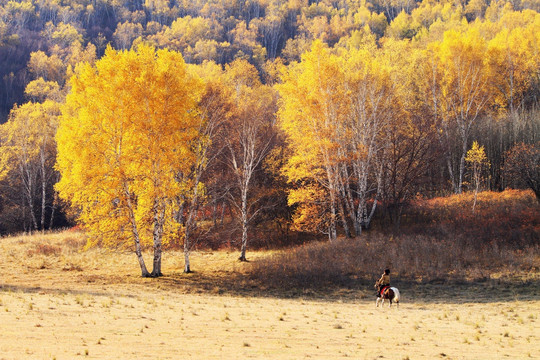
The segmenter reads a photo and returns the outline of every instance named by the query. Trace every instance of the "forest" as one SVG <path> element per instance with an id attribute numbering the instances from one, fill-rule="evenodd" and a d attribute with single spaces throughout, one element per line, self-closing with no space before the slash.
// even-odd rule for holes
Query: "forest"
<path id="1" fill-rule="evenodd" d="M 0 1 L 0 233 L 35 232 L 77 224 L 92 234 L 88 244 L 135 250 L 143 276 L 161 276 L 161 250 L 171 245 L 185 249 L 185 271 L 189 273 L 189 252 L 196 247 L 237 246 L 244 261 L 250 243 L 286 245 L 302 239 L 305 234 L 322 234 L 332 242 L 340 236 L 355 237 L 375 226 L 399 232 L 402 221 L 419 199 L 433 199 L 454 194 L 472 194 L 470 213 L 475 214 L 478 196 L 483 191 L 501 192 L 507 188 L 530 189 L 540 200 L 540 2 L 536 0 L 508 2 L 501 0 L 440 1 L 380 0 L 246 0 L 171 1 L 159 0 L 50 0 Z M 153 247 L 153 272 L 147 269 L 140 251 Z"/>

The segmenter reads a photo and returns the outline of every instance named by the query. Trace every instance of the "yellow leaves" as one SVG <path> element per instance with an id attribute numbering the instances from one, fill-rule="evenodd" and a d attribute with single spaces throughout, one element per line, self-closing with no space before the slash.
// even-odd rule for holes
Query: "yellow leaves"
<path id="1" fill-rule="evenodd" d="M 368 169 L 375 153 L 380 146 L 374 143 L 381 136 L 391 118 L 395 100 L 391 80 L 391 66 L 380 61 L 371 50 L 353 48 L 340 48 L 337 55 L 321 41 L 315 40 L 310 51 L 304 54 L 300 63 L 291 65 L 282 75 L 282 83 L 276 86 L 281 96 L 277 122 L 285 134 L 292 153 L 283 169 L 283 173 L 291 183 L 298 187 L 289 193 L 289 204 L 297 204 L 294 221 L 302 227 L 311 227 L 328 230 L 326 225 L 335 223 L 340 173 L 348 169 Z M 348 178 L 342 181 L 355 181 Z"/>
<path id="2" fill-rule="evenodd" d="M 445 32 L 443 40 L 439 49 L 439 58 L 441 62 L 441 67 L 451 67 L 449 70 L 457 71 L 459 64 L 457 61 L 467 62 L 472 62 L 477 61 L 481 63 L 485 47 L 485 41 L 476 29 L 470 29 L 469 31 L 463 32 L 452 30 Z"/>
<path id="3" fill-rule="evenodd" d="M 26 86 L 24 94 L 35 101 L 42 101 L 48 98 L 53 99 L 59 101 L 61 97 L 60 88 L 57 82 L 51 81 L 46 81 L 41 77 L 36 80 L 32 81 Z"/>
<path id="4" fill-rule="evenodd" d="M 39 51 L 31 53 L 30 58 L 28 65 L 29 71 L 37 78 L 43 78 L 48 81 L 62 82 L 64 75 L 64 66 L 59 56 L 55 54 L 48 56 L 42 51 Z"/>
<path id="5" fill-rule="evenodd" d="M 414 37 L 421 25 L 415 21 L 411 16 L 404 11 L 403 11 L 392 21 L 387 29 L 387 34 L 391 37 L 399 39 L 410 39 Z"/>
<path id="6" fill-rule="evenodd" d="M 432 48 L 436 58 L 437 70 L 439 78 L 441 108 L 443 116 L 462 123 L 458 126 L 465 127 L 464 123 L 471 123 L 479 114 L 486 109 L 490 93 L 487 87 L 488 76 L 484 62 L 484 55 L 486 51 L 486 42 L 480 35 L 477 29 L 472 28 L 464 33 L 452 30 L 445 32 L 443 41 Z"/>
<path id="7" fill-rule="evenodd" d="M 465 160 L 467 162 L 472 164 L 483 165 L 489 166 L 489 162 L 485 153 L 484 146 L 479 146 L 478 142 L 474 140 L 471 148 L 467 153 Z"/>
<path id="8" fill-rule="evenodd" d="M 56 25 L 49 21 L 45 26 L 44 35 L 48 37 L 50 41 L 54 44 L 60 45 L 63 49 L 64 48 L 68 47 L 75 43 L 81 44 L 83 41 L 83 37 L 74 26 L 68 23 L 60 22 Z"/>
<path id="9" fill-rule="evenodd" d="M 190 143 L 198 134 L 200 120 L 196 107 L 202 93 L 202 81 L 188 73 L 181 54 L 167 50 L 157 50 L 141 44 L 136 50 L 119 52 L 108 48 L 105 56 L 92 67 L 88 64 L 78 66 L 76 76 L 71 79 L 72 90 L 66 99 L 60 128 L 57 135 L 58 153 L 57 166 L 63 177 L 57 186 L 61 196 L 82 209 L 80 220 L 102 236 L 105 244 L 112 245 L 125 237 L 117 235 L 132 232 L 133 222 L 138 227 L 142 241 L 150 241 L 154 222 L 153 214 L 159 208 L 169 215 L 165 223 L 165 238 L 176 231 L 177 226 L 172 219 L 172 199 L 187 190 L 178 180 L 177 174 L 189 171 L 195 159 Z"/>
<path id="10" fill-rule="evenodd" d="M 325 196 L 324 193 L 320 187 L 311 184 L 307 184 L 303 186 L 303 187 L 291 190 L 288 199 L 288 205 L 291 206 L 296 204 L 303 203 L 314 202 L 314 200 L 318 199 Z"/>
<path id="11" fill-rule="evenodd" d="M 225 82 L 232 88 L 238 89 L 241 87 L 255 87 L 260 86 L 260 81 L 258 73 L 255 67 L 246 60 L 238 59 L 229 64 L 225 65 Z"/>
<path id="12" fill-rule="evenodd" d="M 2 140 L 2 145 L 0 148 L 0 179 L 8 175 L 9 172 L 19 168 L 20 165 L 32 167 L 32 163 L 37 162 L 38 156 L 41 153 L 45 158 L 54 157 L 54 143 L 53 139 L 57 124 L 57 119 L 59 115 L 59 107 L 57 102 L 47 100 L 43 103 L 27 103 L 20 106 L 16 106 L 11 112 L 8 121 L 4 124 L 2 124 L 0 129 Z"/>
<path id="13" fill-rule="evenodd" d="M 488 44 L 487 57 L 487 65 L 490 72 L 491 82 L 492 87 L 491 90 L 494 94 L 495 102 L 498 108 L 502 110 L 512 110 L 516 108 L 521 101 L 524 94 L 531 85 L 531 81 L 540 64 L 537 54 L 539 49 L 538 40 L 538 34 L 540 31 L 540 22 L 530 24 L 526 27 L 517 27 L 512 30 L 504 29 L 497 34 Z"/>
<path id="14" fill-rule="evenodd" d="M 207 18 L 199 17 L 194 18 L 188 15 L 177 19 L 172 23 L 170 29 L 167 29 L 165 33 L 166 37 L 170 39 L 179 39 L 181 49 L 188 45 L 192 46 L 196 46 L 198 42 L 203 41 L 210 38 L 211 39 L 217 38 L 217 34 L 213 33 L 211 20 Z"/>
<path id="15" fill-rule="evenodd" d="M 326 227 L 329 215 L 326 210 L 326 206 L 328 194 L 319 186 L 312 184 L 304 184 L 301 188 L 292 189 L 289 193 L 288 202 L 289 206 L 296 205 L 296 210 L 293 216 L 293 224 L 295 229 L 299 231 L 304 231 L 317 232 Z"/>

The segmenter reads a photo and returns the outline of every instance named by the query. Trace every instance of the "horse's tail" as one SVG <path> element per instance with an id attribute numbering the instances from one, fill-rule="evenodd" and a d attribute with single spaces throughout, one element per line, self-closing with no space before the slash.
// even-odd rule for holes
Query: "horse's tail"
<path id="1" fill-rule="evenodd" d="M 391 287 L 391 288 L 394 293 L 394 298 L 393 300 L 397 303 L 399 303 L 400 299 L 400 293 L 398 289 L 394 287 Z"/>

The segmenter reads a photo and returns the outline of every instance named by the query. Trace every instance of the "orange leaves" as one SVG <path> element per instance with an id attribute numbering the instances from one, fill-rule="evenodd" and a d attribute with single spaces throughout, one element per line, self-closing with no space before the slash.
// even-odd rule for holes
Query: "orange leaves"
<path id="1" fill-rule="evenodd" d="M 506 190 L 502 192 L 483 191 L 478 193 L 475 214 L 471 213 L 470 208 L 475 196 L 472 192 L 427 200 L 420 199 L 413 202 L 409 215 L 412 221 L 411 226 L 420 227 L 423 233 L 434 234 L 453 234 L 457 237 L 464 236 L 474 240 L 474 246 L 498 243 L 507 245 L 512 244 L 520 245 L 533 243 L 538 241 L 538 229 L 540 225 L 540 220 L 538 216 L 538 204 L 532 191 L 526 190 Z"/>

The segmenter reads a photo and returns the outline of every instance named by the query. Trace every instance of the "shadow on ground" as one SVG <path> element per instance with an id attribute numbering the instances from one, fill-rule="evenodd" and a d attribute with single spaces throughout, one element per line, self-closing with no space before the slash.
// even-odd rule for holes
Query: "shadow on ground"
<path id="1" fill-rule="evenodd" d="M 375 291 L 370 280 L 358 278 L 341 279 L 339 283 L 320 283 L 314 286 L 301 286 L 289 284 L 285 281 L 278 285 L 269 285 L 260 279 L 251 278 L 242 273 L 230 272 L 219 275 L 194 272 L 187 274 L 178 271 L 158 278 L 144 278 L 134 275 L 110 275 L 80 274 L 76 281 L 52 284 L 45 283 L 41 286 L 32 286 L 6 283 L 0 284 L 0 291 L 7 291 L 31 293 L 78 294 L 98 296 L 120 295 L 125 296 L 138 296 L 143 293 L 176 294 L 195 294 L 292 299 L 296 298 L 320 301 L 337 301 L 350 302 L 371 301 L 375 299 Z M 416 281 L 397 279 L 392 285 L 400 289 L 403 303 L 487 303 L 536 300 L 540 300 L 540 279 L 526 280 L 517 278 L 487 279 L 479 281 L 460 281 L 440 280 L 423 283 Z"/>

